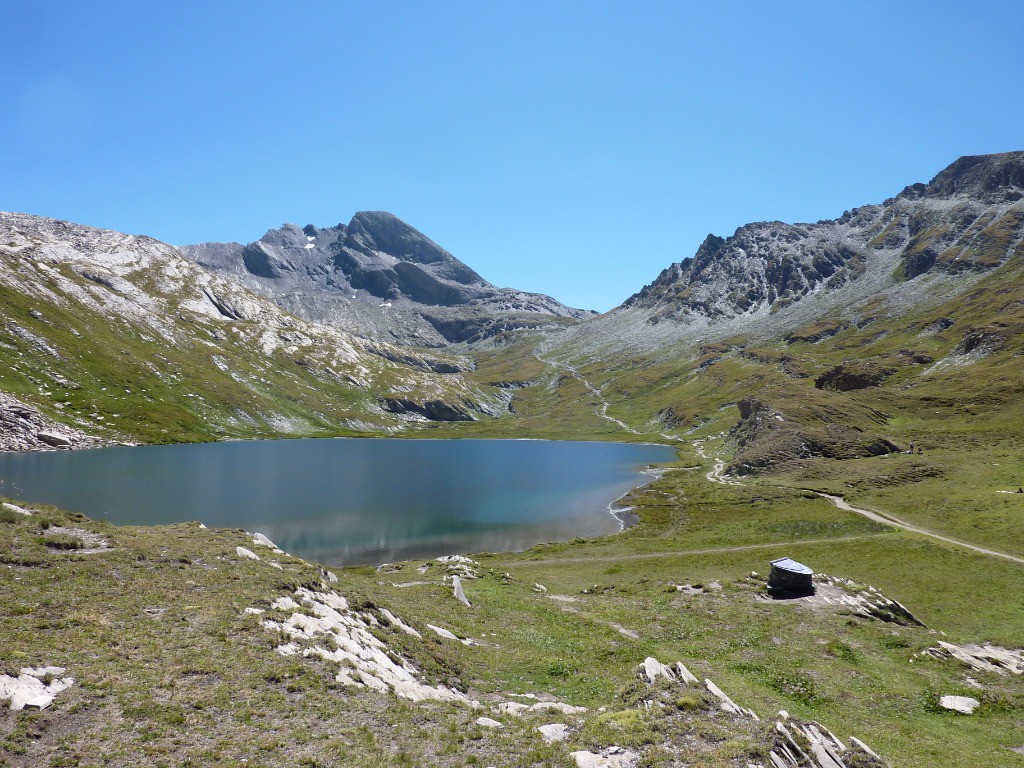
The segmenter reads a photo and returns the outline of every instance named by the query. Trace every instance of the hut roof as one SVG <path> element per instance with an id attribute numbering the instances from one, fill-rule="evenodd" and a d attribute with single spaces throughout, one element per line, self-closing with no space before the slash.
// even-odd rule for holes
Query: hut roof
<path id="1" fill-rule="evenodd" d="M 810 575 L 814 575 L 811 568 L 787 557 L 771 560 L 771 565 L 776 568 L 797 574 Z"/>

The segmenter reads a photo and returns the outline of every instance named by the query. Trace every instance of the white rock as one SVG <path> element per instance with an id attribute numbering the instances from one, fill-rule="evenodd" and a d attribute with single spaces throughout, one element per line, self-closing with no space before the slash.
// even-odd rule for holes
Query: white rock
<path id="1" fill-rule="evenodd" d="M 458 640 L 458 637 L 449 631 L 441 627 L 435 626 L 436 625 L 427 624 L 426 626 L 431 630 L 441 637 L 447 639 Z"/>
<path id="2" fill-rule="evenodd" d="M 488 717 L 480 717 L 475 720 L 475 723 L 483 727 L 492 728 L 504 728 L 504 725 L 498 721 Z"/>
<path id="3" fill-rule="evenodd" d="M 479 565 L 479 563 L 467 557 L 459 555 L 450 555 L 448 556 L 442 556 L 434 559 L 438 562 L 452 564 L 461 564 L 473 566 Z"/>
<path id="4" fill-rule="evenodd" d="M 261 559 L 255 553 L 248 549 L 240 546 L 236 547 L 236 552 L 238 556 L 258 561 Z"/>
<path id="5" fill-rule="evenodd" d="M 463 590 L 459 576 L 452 576 L 453 596 L 462 603 L 468 607 L 472 607 L 470 602 L 466 597 Z"/>
<path id="6" fill-rule="evenodd" d="M 257 532 L 253 534 L 253 540 L 254 544 L 271 548 L 272 549 L 277 549 L 276 545 L 266 536 L 261 533 Z"/>
<path id="7" fill-rule="evenodd" d="M 25 509 L 19 506 L 9 503 L 2 503 L 2 508 L 9 511 L 25 516 L 31 516 L 32 513 Z"/>
<path id="8" fill-rule="evenodd" d="M 681 680 L 686 683 L 699 683 L 698 678 L 690 672 L 686 666 L 681 662 L 676 662 L 675 670 Z"/>
<path id="9" fill-rule="evenodd" d="M 647 657 L 643 663 L 644 673 L 649 683 L 654 684 L 659 677 L 663 677 L 668 680 L 675 681 L 675 675 L 669 667 L 663 664 L 653 657 Z"/>
<path id="10" fill-rule="evenodd" d="M 587 751 L 577 751 L 569 754 L 575 760 L 578 768 L 633 768 L 639 760 L 639 755 L 619 747 L 612 747 L 603 751 L 607 754 L 597 754 Z"/>
<path id="11" fill-rule="evenodd" d="M 850 741 L 854 746 L 858 747 L 865 752 L 871 756 L 877 759 L 881 759 L 869 746 L 859 739 L 851 736 Z"/>
<path id="12" fill-rule="evenodd" d="M 565 740 L 567 733 L 567 725 L 563 723 L 556 723 L 552 724 L 547 724 L 536 728 L 541 734 L 546 743 L 551 743 Z"/>
<path id="13" fill-rule="evenodd" d="M 66 669 L 59 667 L 24 668 L 17 678 L 7 675 L 0 675 L 0 699 L 8 699 L 12 710 L 21 710 L 27 708 L 44 709 L 52 703 L 58 693 L 71 687 L 75 682 L 73 678 L 56 678 L 45 684 L 40 678 L 63 673 Z"/>
<path id="14" fill-rule="evenodd" d="M 360 686 L 381 692 L 393 691 L 397 696 L 415 701 L 432 700 L 449 701 L 475 707 L 480 706 L 458 691 L 442 686 L 429 686 L 417 680 L 418 671 L 406 660 L 401 658 L 382 641 L 367 630 L 372 616 L 351 611 L 344 597 L 331 590 L 319 591 L 301 588 L 294 593 L 302 604 L 286 596 L 277 599 L 274 606 L 286 610 L 309 609 L 304 612 L 295 612 L 283 622 L 264 620 L 260 623 L 270 631 L 284 633 L 303 640 L 302 657 L 319 658 L 344 665 L 336 674 L 336 681 L 343 684 Z M 289 643 L 277 649 L 283 655 L 293 655 L 299 652 L 299 644 Z"/>
<path id="15" fill-rule="evenodd" d="M 417 630 L 403 622 L 403 621 L 386 609 L 379 609 L 382 616 L 389 621 L 392 625 L 397 627 L 405 633 L 417 638 L 422 639 L 422 635 Z"/>
<path id="16" fill-rule="evenodd" d="M 504 714 L 520 715 L 524 711 L 528 709 L 528 705 L 518 702 L 504 702 L 497 705 L 497 711 Z"/>
<path id="17" fill-rule="evenodd" d="M 980 705 L 979 701 L 970 697 L 950 695 L 945 695 L 940 698 L 940 706 L 946 709 L 968 715 L 972 714 L 975 709 Z"/>
<path id="18" fill-rule="evenodd" d="M 539 583 L 534 583 L 534 591 L 541 593 L 545 593 L 548 592 L 547 588 L 543 585 Z"/>

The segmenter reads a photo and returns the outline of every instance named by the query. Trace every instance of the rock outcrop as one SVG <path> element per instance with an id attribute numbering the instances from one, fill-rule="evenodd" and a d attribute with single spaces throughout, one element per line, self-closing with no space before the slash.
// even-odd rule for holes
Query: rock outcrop
<path id="1" fill-rule="evenodd" d="M 0 392 L 0 451 L 41 451 L 96 447 L 113 444 L 109 440 L 89 435 L 78 429 L 58 423 L 42 414 L 38 409 L 28 405 L 9 395 Z"/>
<path id="2" fill-rule="evenodd" d="M 883 455 L 900 451 L 899 447 L 880 432 L 885 416 L 861 404 L 839 400 L 832 394 L 810 390 L 800 402 L 786 401 L 784 407 L 800 408 L 797 418 L 788 418 L 780 407 L 763 397 L 749 396 L 737 402 L 741 418 L 729 435 L 738 448 L 732 465 L 727 469 L 730 474 L 746 475 L 773 464 L 795 459 L 818 457 L 841 459 Z M 876 424 L 879 431 L 868 431 L 852 425 L 857 423 Z"/>

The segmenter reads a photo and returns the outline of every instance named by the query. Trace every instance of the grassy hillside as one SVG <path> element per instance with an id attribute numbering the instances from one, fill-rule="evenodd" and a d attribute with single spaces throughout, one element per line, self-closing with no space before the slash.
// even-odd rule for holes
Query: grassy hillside
<path id="1" fill-rule="evenodd" d="M 257 545 L 240 531 L 202 529 L 196 523 L 154 528 L 115 527 L 49 508 L 0 517 L 5 669 L 47 665 L 64 666 L 77 682 L 42 713 L 5 711 L 0 718 L 0 760 L 9 765 L 443 765 L 570 766 L 569 751 L 624 746 L 642 757 L 642 765 L 740 766 L 765 761 L 774 731 L 722 711 L 700 686 L 650 686 L 636 676 L 645 657 L 684 662 L 699 678 L 710 677 L 741 705 L 768 719 L 780 708 L 799 720 L 820 722 L 843 738 L 856 734 L 895 766 L 1017 766 L 1024 710 L 1024 678 L 971 671 L 958 662 L 922 653 L 939 642 L 1018 645 L 1024 617 L 1019 591 L 1022 566 L 890 528 L 833 507 L 821 498 L 756 477 L 741 486 L 712 483 L 704 477 L 711 463 L 687 449 L 660 480 L 632 495 L 642 523 L 619 536 L 540 546 L 520 554 L 479 554 L 463 584 L 473 608 L 459 604 L 445 581 L 450 565 L 422 562 L 341 570 L 334 585 L 314 566 Z M 414 666 L 423 682 L 453 686 L 481 704 L 417 702 L 335 682 L 338 665 L 275 651 L 291 637 L 263 628 L 261 620 L 285 616 L 274 602 L 301 587 L 338 590 L 394 655 Z M 927 627 L 868 618 L 843 605 L 766 600 L 763 579 L 770 558 L 794 556 L 824 573 L 854 580 L 849 595 L 865 594 L 868 585 L 901 602 Z M 531 712 L 515 717 L 499 705 L 545 700 L 586 707 L 585 713 Z M 974 716 L 962 717 L 938 707 L 939 696 L 970 695 L 982 701 Z M 63 543 L 82 534 L 75 528 L 103 535 L 110 548 L 88 555 Z M 568 724 L 567 742 L 546 743 L 535 728 L 554 721 Z M 427 625 L 443 627 L 471 644 L 440 638 Z M 484 714 L 504 724 L 499 730 L 474 724 Z M 421 637 L 404 632 L 388 616 L 397 616 Z M 255 551 L 259 562 L 240 555 L 238 545 Z"/>
<path id="2" fill-rule="evenodd" d="M 297 435 L 329 435 L 398 428 L 405 420 L 380 408 L 385 397 L 397 396 L 413 402 L 443 401 L 467 412 L 503 409 L 460 374 L 468 362 L 446 354 L 420 354 L 381 343 L 367 343 L 339 331 L 299 320 L 238 286 L 205 273 L 168 246 L 146 239 L 70 225 L 54 234 L 62 222 L 8 215 L 16 223 L 2 222 L 10 242 L 0 243 L 0 358 L 0 389 L 60 422 L 109 439 L 154 443 Z M 24 233 L 14 225 L 24 219 L 31 225 Z"/>

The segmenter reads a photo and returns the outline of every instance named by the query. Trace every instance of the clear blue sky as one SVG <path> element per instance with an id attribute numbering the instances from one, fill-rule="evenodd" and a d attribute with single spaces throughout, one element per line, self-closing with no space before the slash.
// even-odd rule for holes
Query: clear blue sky
<path id="1" fill-rule="evenodd" d="M 326 225 L 347 221 L 356 210 L 387 209 L 416 227 L 496 284 L 550 293 L 571 305 L 607 310 L 650 281 L 668 264 L 692 254 L 707 233 L 728 235 L 746 221 L 829 219 L 856 205 L 883 200 L 914 181 L 925 181 L 960 155 L 1024 149 L 1024 13 L 1015 2 L 734 3 L 486 2 L 63 2 L 0 0 L 0 207 L 147 235 L 177 244 L 214 240 L 251 241 L 284 222 Z"/>

